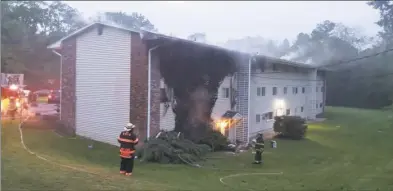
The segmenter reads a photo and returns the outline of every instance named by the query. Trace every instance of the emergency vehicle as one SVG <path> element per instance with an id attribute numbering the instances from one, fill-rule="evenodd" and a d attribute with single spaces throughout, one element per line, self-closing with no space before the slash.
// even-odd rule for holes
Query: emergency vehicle
<path id="1" fill-rule="evenodd" d="M 27 109 L 28 102 L 25 95 L 24 94 L 22 88 L 16 85 L 13 84 L 9 86 L 2 86 L 1 89 L 1 114 L 4 115 L 9 115 L 13 116 L 17 114 L 21 109 L 23 106 L 25 110 L 26 109 Z"/>

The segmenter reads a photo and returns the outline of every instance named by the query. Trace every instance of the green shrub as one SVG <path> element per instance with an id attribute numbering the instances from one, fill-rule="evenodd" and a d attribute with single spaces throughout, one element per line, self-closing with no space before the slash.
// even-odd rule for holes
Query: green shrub
<path id="1" fill-rule="evenodd" d="M 201 144 L 196 144 L 189 140 L 185 139 L 176 132 L 172 131 L 170 132 L 166 132 L 162 131 L 159 137 L 155 138 L 151 138 L 147 141 L 146 141 L 142 147 L 137 149 L 136 155 L 143 161 L 151 162 L 164 163 L 172 163 L 176 164 L 185 163 L 193 163 L 197 161 L 202 160 L 204 155 L 211 151 L 210 146 Z"/>
<path id="2" fill-rule="evenodd" d="M 305 136 L 307 130 L 307 126 L 305 122 L 305 120 L 298 116 L 281 116 L 279 117 L 275 117 L 275 121 L 273 127 L 275 132 L 279 134 L 277 136 L 282 137 L 294 139 L 303 139 Z"/>
<path id="3" fill-rule="evenodd" d="M 199 142 L 201 144 L 205 144 L 210 146 L 213 152 L 214 151 L 219 151 L 228 150 L 229 148 L 228 149 L 229 142 L 227 138 L 218 131 L 211 128 L 210 128 L 208 129 L 207 129 L 204 136 Z"/>

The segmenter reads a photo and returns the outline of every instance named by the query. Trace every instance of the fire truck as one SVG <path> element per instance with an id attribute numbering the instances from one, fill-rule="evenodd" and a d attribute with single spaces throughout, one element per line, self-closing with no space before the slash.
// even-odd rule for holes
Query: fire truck
<path id="1" fill-rule="evenodd" d="M 7 80 L 4 84 L 2 79 L 1 90 L 1 115 L 9 115 L 13 118 L 23 109 L 27 109 L 27 104 L 28 104 L 25 94 L 24 96 L 23 88 L 24 86 L 19 82 L 21 81 L 17 81 L 20 83 L 13 83 L 13 81 Z M 3 78 L 3 73 L 2 76 Z"/>

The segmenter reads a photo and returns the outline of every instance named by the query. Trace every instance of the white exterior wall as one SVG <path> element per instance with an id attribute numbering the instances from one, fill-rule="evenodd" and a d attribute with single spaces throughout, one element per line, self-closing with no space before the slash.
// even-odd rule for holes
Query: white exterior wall
<path id="1" fill-rule="evenodd" d="M 104 27 L 102 35 L 98 35 L 96 28 L 84 34 L 77 38 L 76 79 L 76 134 L 82 136 L 103 142 L 118 145 L 117 138 L 118 134 L 122 131 L 125 124 L 129 122 L 130 108 L 130 84 L 131 80 L 130 71 L 131 49 L 131 33 L 107 27 Z"/>
<path id="2" fill-rule="evenodd" d="M 316 108 L 316 113 L 319 114 L 323 112 L 324 110 L 325 104 L 325 100 L 324 98 L 326 89 L 325 85 L 325 81 L 324 77 L 318 75 L 317 78 L 318 82 L 317 80 L 315 91 L 316 91 L 316 98 L 318 106 L 317 110 Z"/>
<path id="3" fill-rule="evenodd" d="M 231 96 L 230 98 L 231 92 L 231 85 L 230 85 L 232 77 L 225 77 L 223 81 L 218 90 L 217 99 L 215 104 L 213 108 L 211 116 L 213 120 L 220 120 L 224 113 L 231 109 Z M 235 141 L 236 137 L 236 133 L 235 126 L 231 126 L 229 130 L 228 137 L 229 141 Z M 229 90 L 229 97 L 226 97 L 226 93 L 225 89 L 228 88 Z M 232 83 L 232 88 L 234 88 L 235 83 Z"/>
<path id="4" fill-rule="evenodd" d="M 252 74 L 251 81 L 251 105 L 249 118 L 250 122 L 250 137 L 255 136 L 257 132 L 269 129 L 273 127 L 274 120 L 274 116 L 282 114 L 286 115 L 286 110 L 290 108 L 290 115 L 300 116 L 304 118 L 315 118 L 315 115 L 322 112 L 323 108 L 316 108 L 316 103 L 320 104 L 323 100 L 322 93 L 316 95 L 316 86 L 319 85 L 319 93 L 324 82 L 317 82 L 314 77 L 314 72 L 310 69 L 306 71 L 292 72 L 285 72 L 281 71 L 275 72 L 271 70 L 267 69 L 263 73 L 259 72 Z M 265 96 L 257 96 L 257 87 L 265 87 Z M 262 119 L 262 116 L 269 112 L 273 112 L 273 119 Z M 256 118 L 257 113 L 261 115 L 261 121 L 257 122 Z M 273 96 L 273 87 L 277 87 L 277 94 Z M 293 88 L 297 86 L 297 94 L 293 94 Z M 284 87 L 287 87 L 287 93 L 284 95 Z M 302 93 L 303 86 L 305 89 L 305 93 Z M 300 110 L 303 106 L 303 112 Z"/>
<path id="5" fill-rule="evenodd" d="M 160 103 L 160 130 L 170 131 L 174 130 L 175 124 L 175 115 L 172 109 L 171 104 L 169 104 L 169 107 L 165 114 L 165 103 Z M 163 79 L 161 79 L 160 84 L 160 88 L 165 88 L 165 84 Z"/>

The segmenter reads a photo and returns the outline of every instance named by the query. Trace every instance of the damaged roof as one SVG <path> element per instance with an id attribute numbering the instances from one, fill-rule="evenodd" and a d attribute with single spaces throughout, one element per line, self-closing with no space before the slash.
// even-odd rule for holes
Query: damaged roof
<path id="1" fill-rule="evenodd" d="M 75 31 L 59 40 L 53 43 L 46 47 L 50 49 L 55 49 L 60 48 L 63 41 L 73 37 L 79 36 L 81 34 L 92 28 L 96 27 L 98 25 L 102 25 L 108 27 L 114 28 L 131 32 L 140 33 L 141 39 L 148 40 L 157 40 L 161 39 L 176 42 L 174 41 L 187 43 L 202 47 L 225 51 L 230 53 L 253 57 L 257 59 L 266 59 L 270 61 L 275 63 L 294 66 L 299 67 L 312 69 L 314 68 L 318 68 L 317 66 L 313 66 L 308 64 L 291 61 L 278 58 L 271 57 L 262 55 L 257 55 L 246 52 L 239 51 L 233 50 L 218 46 L 180 38 L 166 35 L 158 33 L 145 30 L 137 30 L 123 27 L 99 22 L 94 23 L 86 26 L 80 29 Z"/>

